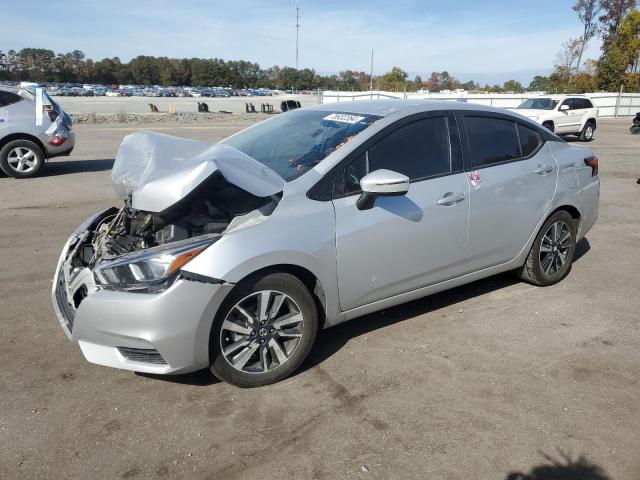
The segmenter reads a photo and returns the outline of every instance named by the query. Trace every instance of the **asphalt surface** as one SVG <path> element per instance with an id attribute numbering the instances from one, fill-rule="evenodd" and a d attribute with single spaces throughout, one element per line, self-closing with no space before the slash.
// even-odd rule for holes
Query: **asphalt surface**
<path id="1" fill-rule="evenodd" d="M 109 173 L 118 144 L 130 127 L 77 126 L 78 147 L 70 158 L 52 161 L 41 178 L 19 181 L 0 177 L 0 479 L 120 478 L 243 479 L 263 478 L 488 479 L 506 480 L 515 471 L 536 479 L 640 479 L 640 203 L 640 137 L 628 135 L 629 120 L 603 120 L 591 145 L 599 157 L 602 182 L 600 219 L 579 247 L 572 273 L 557 286 L 538 288 L 522 283 L 507 273 L 362 318 L 323 332 L 305 368 L 288 380 L 265 388 L 242 390 L 219 382 L 206 371 L 175 377 L 146 376 L 89 364 L 63 334 L 50 304 L 49 289 L 56 261 L 67 235 L 89 215 L 114 203 Z M 240 124 L 212 123 L 203 125 L 166 125 L 156 130 L 192 138 L 217 140 L 236 131 Z"/>

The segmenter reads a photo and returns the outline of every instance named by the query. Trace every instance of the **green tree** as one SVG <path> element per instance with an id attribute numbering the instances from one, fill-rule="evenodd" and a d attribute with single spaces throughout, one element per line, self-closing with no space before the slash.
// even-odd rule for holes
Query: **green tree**
<path id="1" fill-rule="evenodd" d="M 625 16 L 636 7 L 636 0 L 601 0 L 601 5 L 603 13 L 599 18 L 600 25 L 599 30 L 603 40 L 602 47 L 603 52 L 607 51 L 615 39 L 620 25 Z"/>
<path id="2" fill-rule="evenodd" d="M 512 79 L 505 82 L 504 82 L 503 86 L 503 90 L 506 92 L 523 93 L 524 89 L 521 83 L 517 81 Z"/>
<path id="3" fill-rule="evenodd" d="M 393 67 L 392 70 L 386 73 L 378 79 L 377 83 L 377 87 L 379 90 L 392 91 L 403 91 L 406 85 L 407 73 L 398 67 Z"/>
<path id="4" fill-rule="evenodd" d="M 529 84 L 528 90 L 533 91 L 547 91 L 549 87 L 549 77 L 538 75 L 537 74 Z"/>
<path id="5" fill-rule="evenodd" d="M 624 83 L 624 78 L 626 73 L 640 72 L 640 11 L 633 9 L 620 23 L 615 37 L 611 42 L 608 48 L 598 62 L 597 72 L 598 84 L 600 88 L 611 91 L 620 88 Z"/>

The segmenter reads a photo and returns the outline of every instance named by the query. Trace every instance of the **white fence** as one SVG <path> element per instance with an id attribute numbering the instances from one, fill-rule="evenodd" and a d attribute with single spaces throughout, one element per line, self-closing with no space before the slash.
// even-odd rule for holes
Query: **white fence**
<path id="1" fill-rule="evenodd" d="M 405 92 L 387 92 L 383 91 L 363 92 L 327 91 L 321 93 L 320 103 L 329 103 L 368 100 L 373 100 L 389 98 L 396 99 L 424 99 L 467 102 L 503 108 L 514 108 L 528 98 L 540 96 L 540 93 L 530 94 L 501 94 L 497 93 L 481 94 L 454 93 L 450 94 Z M 608 117 L 626 116 L 633 115 L 640 111 L 640 93 L 588 93 L 584 94 L 590 98 L 599 111 L 599 116 Z"/>

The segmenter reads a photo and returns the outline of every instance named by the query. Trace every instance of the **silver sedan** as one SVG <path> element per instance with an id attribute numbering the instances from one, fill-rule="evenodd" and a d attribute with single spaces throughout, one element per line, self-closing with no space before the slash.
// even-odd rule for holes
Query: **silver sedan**
<path id="1" fill-rule="evenodd" d="M 577 242 L 596 222 L 599 198 L 598 160 L 588 148 L 570 144 L 517 113 L 459 103 L 395 101 L 362 101 L 304 108 L 283 114 L 248 128 L 215 145 L 148 132 L 135 133 L 123 139 L 111 176 L 124 202 L 89 219 L 72 234 L 62 251 L 53 283 L 53 305 L 64 331 L 92 363 L 137 371 L 169 374 L 208 368 L 220 379 L 245 388 L 279 381 L 294 372 L 308 355 L 320 330 L 363 315 L 502 272 L 513 270 L 525 281 L 540 286 L 554 285 L 569 273 Z"/>

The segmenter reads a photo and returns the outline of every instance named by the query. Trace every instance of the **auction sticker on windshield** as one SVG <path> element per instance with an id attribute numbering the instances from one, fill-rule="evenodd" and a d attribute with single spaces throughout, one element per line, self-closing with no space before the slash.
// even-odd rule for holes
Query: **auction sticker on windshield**
<path id="1" fill-rule="evenodd" d="M 353 124 L 357 123 L 365 119 L 365 117 L 351 114 L 343 113 L 333 113 L 323 118 L 323 120 L 326 120 L 346 123 Z"/>

